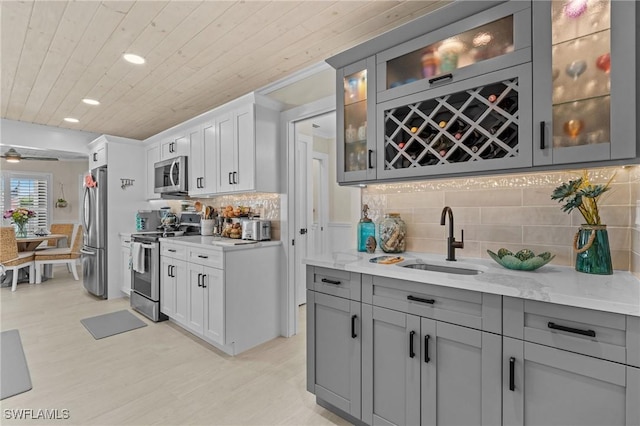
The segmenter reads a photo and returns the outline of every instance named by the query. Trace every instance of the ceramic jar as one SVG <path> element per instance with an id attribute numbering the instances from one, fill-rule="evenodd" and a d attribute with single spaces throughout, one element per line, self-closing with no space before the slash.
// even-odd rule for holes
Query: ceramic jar
<path id="1" fill-rule="evenodd" d="M 387 253 L 400 253 L 405 251 L 406 245 L 406 234 L 407 230 L 406 223 L 401 218 L 399 213 L 388 213 L 380 223 L 379 228 L 379 245 L 382 250 Z"/>

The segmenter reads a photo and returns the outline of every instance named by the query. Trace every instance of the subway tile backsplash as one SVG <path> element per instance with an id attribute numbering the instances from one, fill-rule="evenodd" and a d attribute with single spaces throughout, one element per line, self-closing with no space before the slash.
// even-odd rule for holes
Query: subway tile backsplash
<path id="1" fill-rule="evenodd" d="M 370 217 L 378 223 L 386 212 L 399 212 L 408 226 L 407 250 L 446 255 L 446 228 L 439 225 L 441 209 L 448 204 L 454 211 L 456 239 L 460 239 L 460 229 L 465 230 L 465 248 L 457 252 L 459 257 L 488 257 L 486 249 L 494 251 L 502 247 L 515 251 L 531 247 L 535 252 L 548 251 L 557 255 L 552 264 L 573 266 L 576 258 L 572 248 L 573 238 L 583 218 L 577 211 L 567 214 L 561 210 L 561 205 L 550 198 L 553 189 L 563 182 L 580 177 L 583 170 L 566 171 L 437 180 L 371 185 L 363 189 L 362 200 L 371 208 Z M 604 183 L 613 177 L 611 189 L 600 198 L 599 208 L 602 222 L 607 225 L 614 269 L 631 271 L 640 278 L 640 218 L 638 213 L 640 198 L 640 166 L 599 168 L 588 170 L 593 183 Z"/>

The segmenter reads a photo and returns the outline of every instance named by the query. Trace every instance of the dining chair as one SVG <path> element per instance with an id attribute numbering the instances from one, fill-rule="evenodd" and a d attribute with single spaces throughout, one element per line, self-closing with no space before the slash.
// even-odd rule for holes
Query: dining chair
<path id="1" fill-rule="evenodd" d="M 52 224 L 50 227 L 50 234 L 63 234 L 67 236 L 66 243 L 66 247 L 70 247 L 75 226 L 74 224 L 68 223 L 62 223 L 58 224 Z M 54 247 L 58 247 L 58 240 L 52 239 L 53 240 L 48 240 L 46 245 L 39 249 Z"/>
<path id="2" fill-rule="evenodd" d="M 35 281 L 37 285 L 42 282 L 42 269 L 43 265 L 56 264 L 67 264 L 75 280 L 79 280 L 76 268 L 77 259 L 80 258 L 80 252 L 83 234 L 83 229 L 82 225 L 77 225 L 74 230 L 73 243 L 72 247 L 51 248 L 35 251 Z"/>
<path id="3" fill-rule="evenodd" d="M 14 227 L 10 227 L 0 227 L 0 264 L 8 271 L 12 271 L 12 286 L 11 291 L 15 291 L 17 286 L 18 276 L 19 270 L 29 266 L 29 283 L 34 283 L 35 272 L 34 251 L 19 252 Z"/>

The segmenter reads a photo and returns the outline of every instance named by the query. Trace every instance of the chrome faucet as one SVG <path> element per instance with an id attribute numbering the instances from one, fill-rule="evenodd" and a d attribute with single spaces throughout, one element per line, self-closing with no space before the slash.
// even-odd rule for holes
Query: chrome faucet
<path id="1" fill-rule="evenodd" d="M 440 225 L 445 226 L 446 216 L 448 213 L 449 221 L 449 230 L 447 240 L 447 261 L 456 261 L 455 254 L 455 249 L 457 248 L 461 249 L 464 248 L 464 232 L 465 231 L 461 230 L 461 241 L 456 241 L 454 235 L 454 222 L 453 213 L 451 208 L 446 205 L 442 211 Z"/>

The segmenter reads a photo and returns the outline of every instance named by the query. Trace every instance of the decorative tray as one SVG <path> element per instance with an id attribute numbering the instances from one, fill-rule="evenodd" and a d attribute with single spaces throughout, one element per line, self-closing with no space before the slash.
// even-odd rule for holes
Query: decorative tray
<path id="1" fill-rule="evenodd" d="M 384 264 L 393 264 L 398 263 L 404 260 L 404 258 L 400 256 L 378 256 L 380 257 L 376 257 L 369 259 L 369 262 L 373 263 Z"/>

